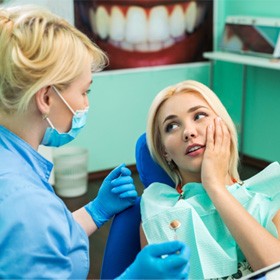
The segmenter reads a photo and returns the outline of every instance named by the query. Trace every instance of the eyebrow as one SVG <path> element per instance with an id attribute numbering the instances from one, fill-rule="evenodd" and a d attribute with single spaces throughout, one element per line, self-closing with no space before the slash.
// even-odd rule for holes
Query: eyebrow
<path id="1" fill-rule="evenodd" d="M 191 113 L 197 110 L 203 108 L 208 109 L 210 108 L 200 105 L 192 107 L 187 111 L 187 113 Z M 162 123 L 163 124 L 168 121 L 177 117 L 177 115 L 168 115 L 164 120 Z"/>

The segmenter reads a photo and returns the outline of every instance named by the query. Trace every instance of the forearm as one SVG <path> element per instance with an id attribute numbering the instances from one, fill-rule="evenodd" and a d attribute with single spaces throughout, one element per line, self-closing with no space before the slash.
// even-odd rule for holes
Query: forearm
<path id="1" fill-rule="evenodd" d="M 92 218 L 89 214 L 85 209 L 84 207 L 81 208 L 72 213 L 74 218 L 76 222 L 80 224 L 80 225 L 85 231 L 88 236 L 89 236 L 98 229 Z"/>
<path id="2" fill-rule="evenodd" d="M 238 201 L 230 194 L 226 188 L 222 187 L 215 187 L 215 189 L 208 193 L 210 197 L 221 217 L 244 254 L 246 258 L 254 270 L 256 270 L 280 261 L 280 241 L 272 235 L 256 221 Z"/>

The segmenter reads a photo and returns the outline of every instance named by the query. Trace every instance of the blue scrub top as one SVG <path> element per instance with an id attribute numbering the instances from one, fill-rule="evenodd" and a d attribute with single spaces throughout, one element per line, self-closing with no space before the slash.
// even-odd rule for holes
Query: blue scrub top
<path id="1" fill-rule="evenodd" d="M 42 156 L 28 144 L 4 127 L 0 125 L 0 278 L 33 278 L 86 279 L 89 269 L 89 244 L 87 235 L 78 223 L 74 220 L 72 215 L 63 202 L 55 193 L 48 181 L 53 165 Z"/>

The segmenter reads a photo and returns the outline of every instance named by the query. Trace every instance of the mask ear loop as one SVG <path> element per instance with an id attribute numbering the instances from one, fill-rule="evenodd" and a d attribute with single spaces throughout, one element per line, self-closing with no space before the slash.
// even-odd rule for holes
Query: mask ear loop
<path id="1" fill-rule="evenodd" d="M 42 116 L 42 120 L 46 120 L 52 129 L 54 129 L 54 126 L 53 125 L 49 119 L 47 114 L 45 114 Z"/>
<path id="2" fill-rule="evenodd" d="M 55 128 L 52 123 L 47 116 L 45 119 L 48 123 L 52 129 L 56 129 Z"/>
<path id="3" fill-rule="evenodd" d="M 52 85 L 53 86 L 51 86 L 56 93 L 61 99 L 68 108 L 73 114 L 73 115 L 77 114 L 75 112 L 66 101 L 60 93 L 56 88 L 56 87 Z"/>

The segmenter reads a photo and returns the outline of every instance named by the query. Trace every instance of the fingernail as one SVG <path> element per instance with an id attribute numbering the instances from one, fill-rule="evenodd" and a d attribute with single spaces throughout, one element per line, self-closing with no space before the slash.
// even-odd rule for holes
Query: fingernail
<path id="1" fill-rule="evenodd" d="M 221 122 L 220 121 L 222 120 L 221 117 L 217 117 L 217 121 Z"/>

